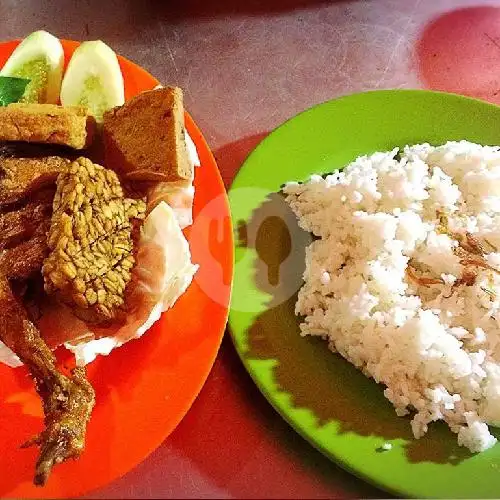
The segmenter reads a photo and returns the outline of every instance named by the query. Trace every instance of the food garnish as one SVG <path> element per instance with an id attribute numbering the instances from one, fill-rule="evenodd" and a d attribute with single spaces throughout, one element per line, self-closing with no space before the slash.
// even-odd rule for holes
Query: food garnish
<path id="1" fill-rule="evenodd" d="M 83 42 L 75 51 L 69 63 L 62 82 L 60 99 L 63 106 L 86 106 L 98 122 L 102 122 L 103 116 L 106 111 L 114 107 L 123 105 L 125 101 L 123 76 L 115 52 L 101 40 Z"/>
<path id="2" fill-rule="evenodd" d="M 4 76 L 0 76 L 0 106 L 6 106 L 10 104 L 18 102 L 22 97 L 30 80 L 25 78 L 10 77 Z"/>
<path id="3" fill-rule="evenodd" d="M 459 263 L 464 267 L 461 276 L 455 281 L 451 287 L 451 293 L 445 298 L 450 298 L 457 287 L 462 285 L 469 286 L 473 286 L 476 282 L 478 275 L 478 268 L 489 270 L 500 275 L 500 271 L 489 264 L 485 259 L 486 255 L 491 252 L 486 250 L 485 244 L 489 247 L 490 251 L 496 252 L 498 248 L 485 238 L 483 238 L 484 243 L 468 231 L 461 233 L 448 230 L 449 216 L 441 210 L 437 210 L 438 224 L 436 227 L 440 234 L 447 234 L 459 244 L 454 249 L 454 253 L 460 258 Z M 443 278 L 420 278 L 415 275 L 410 262 L 408 266 L 407 273 L 410 278 L 419 285 L 427 286 L 431 284 L 444 284 Z M 491 290 L 484 287 L 480 287 L 483 291 L 491 296 L 496 295 Z"/>
<path id="4" fill-rule="evenodd" d="M 434 285 L 443 284 L 443 280 L 439 278 L 436 278 L 424 276 L 418 276 L 413 266 L 411 261 L 410 261 L 406 270 L 406 272 L 409 278 L 418 285 L 422 286 L 426 286 Z"/>
<path id="5" fill-rule="evenodd" d="M 45 31 L 36 31 L 27 36 L 16 48 L 0 72 L 1 76 L 25 78 L 30 80 L 20 100 L 26 103 L 58 103 L 64 63 L 64 52 L 59 39 Z"/>

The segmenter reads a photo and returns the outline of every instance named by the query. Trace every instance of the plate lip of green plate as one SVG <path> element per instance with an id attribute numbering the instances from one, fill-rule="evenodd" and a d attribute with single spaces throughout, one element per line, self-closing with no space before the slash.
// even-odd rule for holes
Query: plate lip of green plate
<path id="1" fill-rule="evenodd" d="M 241 177 L 242 171 L 247 163 L 265 144 L 269 140 L 289 126 L 289 123 L 294 121 L 298 118 L 313 112 L 319 108 L 343 101 L 374 94 L 390 96 L 396 94 L 419 95 L 423 95 L 456 99 L 458 101 L 467 101 L 473 103 L 500 110 L 500 105 L 495 104 L 478 98 L 451 92 L 413 88 L 406 88 L 402 89 L 381 89 L 369 90 L 341 95 L 335 98 L 322 101 L 307 108 L 293 115 L 271 130 L 257 145 L 247 156 L 232 181 L 228 191 L 228 195 L 236 187 Z"/>
<path id="2" fill-rule="evenodd" d="M 323 443 L 311 437 L 289 413 L 281 410 L 271 394 L 265 386 L 258 373 L 253 367 L 240 345 L 232 326 L 232 318 L 233 310 L 231 301 L 230 303 L 227 327 L 232 343 L 245 369 L 266 400 L 283 420 L 312 447 L 317 450 L 329 460 L 354 476 L 382 491 L 386 492 L 397 497 L 403 494 L 408 498 L 416 498 L 414 494 L 403 487 L 398 489 L 392 487 L 357 469 L 352 468 L 343 458 L 326 449 Z M 456 93 L 436 90 L 416 89 L 378 89 L 346 94 L 317 103 L 295 114 L 270 131 L 248 155 L 245 159 L 233 180 L 228 190 L 228 196 L 231 213 L 231 219 L 233 219 L 233 209 L 231 201 L 231 192 L 240 187 L 239 183 L 243 175 L 244 168 L 259 152 L 266 144 L 298 118 L 314 112 L 319 108 L 343 101 L 357 98 L 374 94 L 390 96 L 395 94 L 420 95 L 449 98 L 462 102 L 467 102 L 486 107 L 500 113 L 500 106 L 481 99 Z M 233 241 L 236 251 L 238 239 L 234 237 Z M 235 262 L 234 273 L 234 279 L 237 279 Z"/>

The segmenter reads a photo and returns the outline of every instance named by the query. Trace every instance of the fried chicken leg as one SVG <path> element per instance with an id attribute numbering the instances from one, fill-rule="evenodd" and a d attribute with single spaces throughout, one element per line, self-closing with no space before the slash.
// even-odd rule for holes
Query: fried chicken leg
<path id="1" fill-rule="evenodd" d="M 86 429 L 95 401 L 95 392 L 85 376 L 85 371 L 79 367 L 67 376 L 57 369 L 55 356 L 42 338 L 33 321 L 39 311 L 35 302 L 30 304 L 25 292 L 32 289 L 27 282 L 41 278 L 41 269 L 48 254 L 47 235 L 51 222 L 54 194 L 58 175 L 69 167 L 69 160 L 61 156 L 38 154 L 32 149 L 22 157 L 15 153 L 17 146 L 0 146 L 0 340 L 16 354 L 28 369 L 35 383 L 35 387 L 43 403 L 45 429 L 23 446 L 37 445 L 41 448 L 34 478 L 35 485 L 44 485 L 54 465 L 70 458 L 77 458 L 84 449 Z"/>
<path id="2" fill-rule="evenodd" d="M 15 297 L 5 276 L 1 276 L 0 281 L 0 340 L 16 353 L 29 370 L 35 382 L 36 390 L 42 399 L 45 418 L 45 431 L 22 446 L 39 445 L 41 451 L 36 466 L 34 481 L 35 485 L 44 485 L 54 464 L 62 462 L 69 458 L 77 458 L 84 449 L 86 427 L 95 402 L 95 392 L 85 377 L 85 371 L 81 368 L 74 369 L 70 378 L 57 371 L 55 357 L 41 337 L 35 325 L 29 320 L 23 307 Z"/>

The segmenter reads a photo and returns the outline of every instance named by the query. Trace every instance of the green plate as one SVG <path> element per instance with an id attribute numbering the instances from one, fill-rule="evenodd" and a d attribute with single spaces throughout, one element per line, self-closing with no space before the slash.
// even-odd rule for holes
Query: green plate
<path id="1" fill-rule="evenodd" d="M 356 475 L 398 496 L 425 497 L 498 497 L 500 493 L 500 444 L 481 454 L 473 455 L 456 444 L 456 436 L 443 424 L 434 424 L 424 438 L 416 440 L 412 437 L 409 418 L 397 418 L 391 404 L 383 397 L 383 388 L 365 377 L 339 356 L 328 351 L 326 343 L 318 339 L 302 338 L 299 333 L 299 320 L 294 314 L 294 306 L 304 267 L 304 249 L 310 240 L 309 235 L 298 228 L 295 219 L 278 192 L 283 183 L 290 180 L 305 180 L 311 173 L 326 173 L 343 166 L 360 154 L 389 150 L 396 146 L 426 142 L 435 144 L 462 139 L 488 144 L 500 144 L 500 108 L 483 102 L 455 95 L 423 91 L 394 90 L 369 92 L 345 97 L 319 105 L 291 119 L 268 136 L 248 158 L 233 183 L 229 195 L 236 236 L 234 288 L 229 323 L 235 346 L 248 371 L 262 392 L 281 415 L 304 437 L 327 456 Z M 385 443 L 392 443 L 392 449 L 386 452 L 380 448 Z"/>

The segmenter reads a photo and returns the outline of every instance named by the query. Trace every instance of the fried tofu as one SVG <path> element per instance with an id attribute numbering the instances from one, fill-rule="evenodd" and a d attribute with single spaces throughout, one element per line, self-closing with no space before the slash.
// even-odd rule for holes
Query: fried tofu
<path id="1" fill-rule="evenodd" d="M 189 158 L 185 138 L 184 110 L 182 89 L 177 88 L 160 88 L 139 94 L 123 105 L 106 112 L 104 116 L 103 131 L 106 166 L 116 171 L 128 180 L 171 182 L 190 184 L 193 178 L 193 166 Z"/>
<path id="2" fill-rule="evenodd" d="M 16 141 L 62 145 L 77 149 L 82 149 L 88 147 L 92 141 L 95 130 L 95 120 L 88 112 L 87 108 L 78 106 L 66 107 L 49 104 L 29 104 L 15 103 L 4 107 L 0 107 L 0 141 Z"/>

